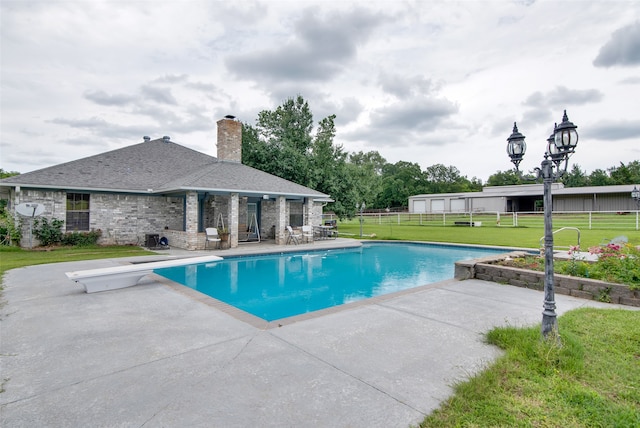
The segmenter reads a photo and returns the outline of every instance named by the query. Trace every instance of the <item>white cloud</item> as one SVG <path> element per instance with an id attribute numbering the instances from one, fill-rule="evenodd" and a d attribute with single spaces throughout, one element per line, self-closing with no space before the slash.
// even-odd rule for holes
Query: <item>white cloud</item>
<path id="1" fill-rule="evenodd" d="M 374 1 L 324 2 L 317 0 L 269 2 L 261 0 L 236 2 L 180 1 L 27 1 L 7 0 L 0 3 L 0 35 L 2 39 L 0 142 L 0 168 L 24 172 L 139 142 L 144 134 L 154 138 L 166 135 L 188 146 L 215 156 L 215 121 L 229 113 L 251 124 L 261 110 L 277 108 L 285 99 L 300 94 L 309 102 L 315 121 L 336 113 L 337 140 L 348 152 L 377 150 L 389 161 L 419 162 L 423 169 L 437 163 L 456 166 L 462 174 L 486 179 L 492 172 L 511 168 L 504 146 L 515 120 L 527 139 L 530 153 L 543 152 L 544 142 L 565 108 L 578 127 L 581 142 L 572 160 L 588 171 L 638 158 L 637 101 L 640 97 L 638 48 L 640 13 L 639 2 L 564 2 L 560 9 L 555 2 L 513 1 L 450 2 L 446 1 Z M 541 160 L 530 154 L 527 162 L 534 166 Z M 615 150 L 600 149 L 615 140 Z"/>

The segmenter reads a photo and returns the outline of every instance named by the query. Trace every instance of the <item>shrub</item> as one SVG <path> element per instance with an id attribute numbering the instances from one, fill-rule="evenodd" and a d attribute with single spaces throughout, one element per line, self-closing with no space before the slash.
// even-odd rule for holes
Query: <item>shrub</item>
<path id="1" fill-rule="evenodd" d="M 47 218 L 43 217 L 41 218 L 36 218 L 34 221 L 32 230 L 34 235 L 38 240 L 42 246 L 48 246 L 61 243 L 62 237 L 62 227 L 65 221 L 53 218 L 50 223 Z"/>
<path id="2" fill-rule="evenodd" d="M 593 254 L 598 254 L 598 261 L 590 268 L 589 273 L 591 278 L 612 282 L 617 282 L 629 285 L 630 289 L 635 290 L 640 289 L 640 249 L 629 244 L 608 244 L 607 246 L 601 247 L 592 247 L 588 250 Z"/>
<path id="3" fill-rule="evenodd" d="M 87 232 L 70 232 L 63 235 L 61 241 L 62 245 L 69 246 L 86 246 L 95 245 L 102 234 L 100 229 Z"/>
<path id="4" fill-rule="evenodd" d="M 0 210 L 0 245 L 18 245 L 20 241 L 21 237 L 21 227 L 16 227 L 14 218 L 8 211 L 4 210 Z M 22 221 L 21 219 L 20 225 Z"/>

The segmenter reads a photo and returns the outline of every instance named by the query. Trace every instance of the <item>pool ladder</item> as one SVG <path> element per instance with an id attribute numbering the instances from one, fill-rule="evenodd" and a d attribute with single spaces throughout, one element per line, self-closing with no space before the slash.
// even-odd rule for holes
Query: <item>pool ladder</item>
<path id="1" fill-rule="evenodd" d="M 579 248 L 580 244 L 580 231 L 578 228 L 574 227 L 563 227 L 553 232 L 554 235 L 558 232 L 565 230 L 575 230 L 577 233 L 577 245 Z M 539 243 L 541 251 L 542 253 L 544 250 L 544 240 L 544 236 L 540 238 Z M 556 248 L 561 249 L 570 249 L 570 247 L 558 246 L 556 247 L 554 244 L 554 251 Z"/>

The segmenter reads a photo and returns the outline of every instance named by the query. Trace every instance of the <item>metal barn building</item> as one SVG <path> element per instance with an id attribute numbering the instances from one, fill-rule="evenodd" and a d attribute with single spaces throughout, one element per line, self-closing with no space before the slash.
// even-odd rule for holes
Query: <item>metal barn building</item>
<path id="1" fill-rule="evenodd" d="M 527 185 L 495 186 L 487 186 L 480 192 L 451 193 L 439 194 L 423 194 L 409 197 L 408 205 L 410 213 L 479 212 L 530 212 L 542 210 L 543 190 L 543 184 L 529 184 Z M 635 185 L 596 186 L 565 188 L 562 183 L 552 183 L 553 211 L 612 211 L 621 212 L 636 211 L 639 207 L 630 195 Z"/>

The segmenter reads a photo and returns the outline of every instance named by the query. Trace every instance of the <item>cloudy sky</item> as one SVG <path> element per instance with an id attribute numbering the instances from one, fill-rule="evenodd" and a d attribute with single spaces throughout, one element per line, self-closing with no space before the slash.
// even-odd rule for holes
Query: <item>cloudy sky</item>
<path id="1" fill-rule="evenodd" d="M 330 114 L 336 114 L 337 142 L 350 152 L 377 150 L 388 162 L 412 161 L 425 168 L 436 163 L 456 166 L 464 176 L 486 180 L 492 173 L 512 168 L 504 147 L 515 120 L 527 140 L 528 151 L 520 168 L 530 171 L 542 161 L 546 139 L 566 108 L 581 137 L 573 161 L 589 172 L 640 159 L 640 1 L 538 1 L 532 0 L 494 1 L 307 1 L 87 0 L 1 0 L 1 63 L 0 169 L 26 172 L 137 143 L 146 135 L 157 138 L 167 134 L 175 142 L 215 156 L 216 121 L 228 113 L 252 125 L 261 110 L 271 110 L 299 94 L 308 101 L 316 123 Z"/>

